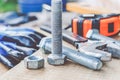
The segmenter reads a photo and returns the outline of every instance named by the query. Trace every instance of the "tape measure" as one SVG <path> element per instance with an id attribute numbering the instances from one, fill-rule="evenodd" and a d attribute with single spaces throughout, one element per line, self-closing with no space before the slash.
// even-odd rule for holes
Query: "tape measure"
<path id="1" fill-rule="evenodd" d="M 88 15 L 84 14 L 86 15 L 81 15 L 78 17 L 72 19 L 72 24 L 71 22 L 72 26 L 72 32 L 75 34 L 77 34 L 81 36 L 85 37 L 88 31 L 88 30 L 93 29 L 98 29 L 100 33 L 101 34 L 107 36 L 112 36 L 118 34 L 120 29 L 120 19 L 119 14 L 109 14 L 99 15 L 95 15 L 91 14 L 90 16 L 90 14 Z"/>

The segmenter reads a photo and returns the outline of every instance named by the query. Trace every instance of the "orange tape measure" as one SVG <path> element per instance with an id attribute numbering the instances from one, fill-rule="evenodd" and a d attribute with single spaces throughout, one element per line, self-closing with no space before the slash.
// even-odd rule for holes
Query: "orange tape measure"
<path id="1" fill-rule="evenodd" d="M 82 15 L 79 17 L 72 19 L 72 32 L 75 34 L 77 34 L 81 36 L 85 37 L 88 31 L 88 30 L 93 29 L 98 29 L 100 33 L 101 34 L 107 36 L 112 36 L 118 34 L 120 29 L 120 18 L 118 14 L 111 14 L 107 15 L 91 15 L 93 16 L 89 15 Z"/>

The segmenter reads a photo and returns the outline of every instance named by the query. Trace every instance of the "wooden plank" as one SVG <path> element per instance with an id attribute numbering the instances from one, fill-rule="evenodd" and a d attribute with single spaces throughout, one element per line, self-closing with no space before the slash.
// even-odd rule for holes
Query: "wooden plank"
<path id="1" fill-rule="evenodd" d="M 1 62 L 0 65 L 0 76 L 1 76 L 9 70 L 9 69 L 5 67 Z"/>
<path id="2" fill-rule="evenodd" d="M 93 4 L 89 2 L 87 3 L 83 1 L 83 2 L 78 3 L 80 2 L 73 2 L 67 3 L 66 8 L 68 11 L 77 13 L 82 14 L 97 14 L 110 13 L 120 13 L 120 11 L 115 9 L 116 8 L 111 7 L 112 3 L 111 5 L 109 4 L 105 4 L 110 2 L 108 1 L 104 1 L 104 4 L 103 2 L 102 6 L 94 6 L 90 5 Z M 94 3 L 96 5 L 99 3 Z M 100 1 L 95 1 L 98 2 Z M 102 4 L 102 1 L 101 2 Z M 103 6 L 103 5 L 104 5 L 105 6 Z"/>
<path id="3" fill-rule="evenodd" d="M 96 10 L 93 8 L 94 9 L 82 6 L 78 3 L 67 3 L 66 8 L 68 11 L 75 12 L 81 14 L 88 14 L 93 13 L 97 14 L 102 13 L 100 11 Z"/>
<path id="4" fill-rule="evenodd" d="M 10 70 L 5 74 L 1 77 L 0 76 L 0 80 L 74 80 L 72 79 L 79 80 L 116 80 L 120 78 L 119 73 L 120 73 L 120 69 L 119 67 L 120 63 L 119 60 L 115 59 L 112 60 L 112 61 L 105 64 L 104 65 L 101 71 L 94 71 L 86 68 L 78 64 L 74 63 L 70 61 L 68 61 L 64 64 L 66 65 L 60 66 L 55 66 L 49 65 L 46 61 L 45 66 L 45 68 L 38 70 L 29 70 L 24 67 L 24 63 L 23 61 L 12 69 Z M 41 51 L 39 50 L 33 55 L 39 56 L 43 56 L 45 58 L 48 56 L 41 54 Z"/>

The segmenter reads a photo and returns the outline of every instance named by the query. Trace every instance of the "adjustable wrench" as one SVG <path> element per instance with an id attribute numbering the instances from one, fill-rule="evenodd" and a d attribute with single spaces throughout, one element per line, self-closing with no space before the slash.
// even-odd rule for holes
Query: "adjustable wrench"
<path id="1" fill-rule="evenodd" d="M 113 39 L 109 37 L 104 36 L 100 34 L 99 35 L 99 31 L 95 29 L 91 30 L 89 30 L 86 36 L 88 38 L 94 40 L 103 41 L 107 43 L 107 51 L 111 53 L 112 53 L 112 55 L 113 57 L 118 58 L 120 59 L 120 41 Z"/>

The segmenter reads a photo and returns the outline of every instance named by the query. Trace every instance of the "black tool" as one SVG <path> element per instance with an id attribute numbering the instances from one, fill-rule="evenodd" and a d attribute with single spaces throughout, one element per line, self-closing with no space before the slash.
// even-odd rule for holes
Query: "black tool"
<path id="1" fill-rule="evenodd" d="M 26 23 L 32 21 L 36 20 L 38 19 L 34 16 L 29 16 L 25 15 L 23 16 L 19 16 L 11 20 L 9 20 L 5 21 L 5 24 L 12 26 L 18 26 L 18 25 Z"/>
<path id="2" fill-rule="evenodd" d="M 66 30 L 62 30 L 63 34 L 62 33 L 63 37 L 63 41 L 64 39 L 65 41 L 70 43 L 75 46 L 77 45 L 74 43 L 85 42 L 87 41 L 87 39 L 82 37 L 78 35 L 76 35 L 71 32 Z M 45 31 L 49 33 L 51 33 L 51 27 L 47 26 L 40 26 L 40 29 Z"/>
<path id="3" fill-rule="evenodd" d="M 26 14 L 14 12 L 15 11 L 10 11 L 12 12 L 7 12 L 3 14 L 2 15 L 0 18 L 0 23 L 12 26 L 18 26 L 18 25 L 32 21 L 37 20 L 37 17 L 35 16 L 30 16 Z"/>

